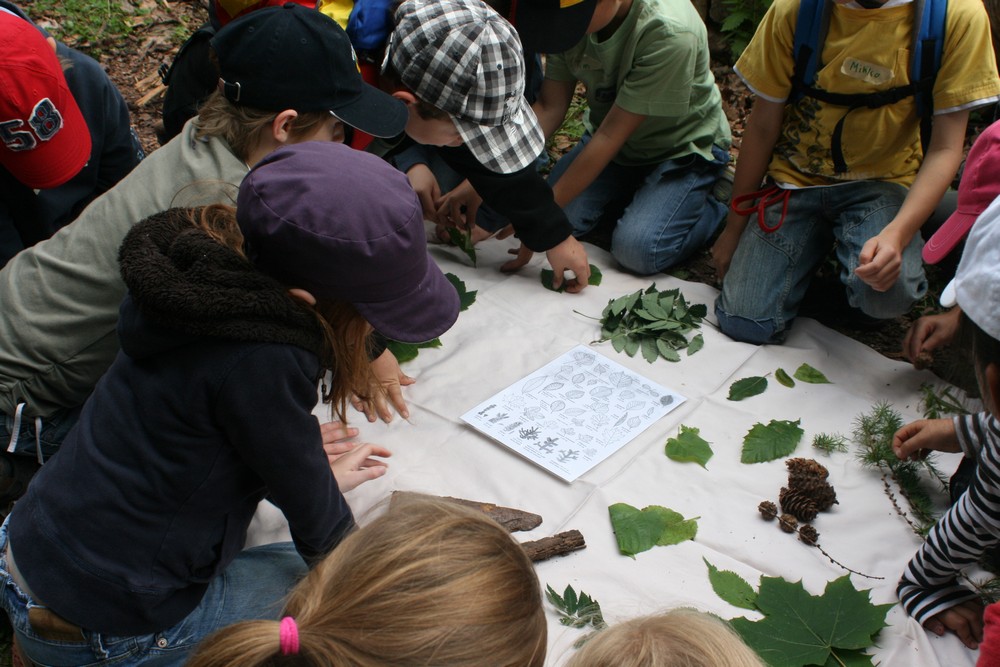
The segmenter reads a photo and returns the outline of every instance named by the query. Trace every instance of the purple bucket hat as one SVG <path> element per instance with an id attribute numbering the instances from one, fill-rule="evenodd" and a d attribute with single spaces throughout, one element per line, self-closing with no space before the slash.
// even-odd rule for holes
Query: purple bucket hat
<path id="1" fill-rule="evenodd" d="M 388 338 L 409 343 L 425 342 L 439 336 L 455 322 L 460 308 L 457 292 L 428 255 L 421 206 L 405 175 L 378 157 L 332 142 L 307 142 L 279 148 L 255 166 L 241 184 L 237 201 L 237 219 L 248 245 L 248 255 L 259 269 L 290 286 L 306 289 L 317 297 L 351 302 L 377 331 Z"/>

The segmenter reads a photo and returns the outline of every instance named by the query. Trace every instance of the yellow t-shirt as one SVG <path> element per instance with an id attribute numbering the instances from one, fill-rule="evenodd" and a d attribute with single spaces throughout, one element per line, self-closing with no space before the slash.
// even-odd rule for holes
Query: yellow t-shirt
<path id="1" fill-rule="evenodd" d="M 861 108 L 851 112 L 845 120 L 841 144 L 848 171 L 837 175 L 831 158 L 830 141 L 835 125 L 845 115 L 846 107 L 828 105 L 808 96 L 786 106 L 782 127 L 767 174 L 780 184 L 802 187 L 852 180 L 875 179 L 911 185 L 922 160 L 918 117 L 913 96 L 876 109 Z M 833 9 L 815 84 L 817 88 L 838 93 L 868 93 L 908 84 L 915 4 L 907 3 L 873 10 L 855 9 L 836 4 Z M 939 113 L 977 106 L 998 99 L 1000 86 L 986 12 L 981 0 L 949 0 L 942 57 L 933 92 L 934 110 Z M 793 43 L 799 0 L 775 0 L 734 69 L 755 93 L 772 101 L 783 102 L 789 97 L 794 66 Z"/>

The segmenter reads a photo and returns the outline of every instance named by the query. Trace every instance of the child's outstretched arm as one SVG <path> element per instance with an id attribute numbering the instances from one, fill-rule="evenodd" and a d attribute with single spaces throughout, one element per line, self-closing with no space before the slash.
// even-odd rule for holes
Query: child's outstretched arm
<path id="1" fill-rule="evenodd" d="M 930 451 L 957 452 L 961 451 L 953 420 L 949 418 L 942 419 L 924 419 L 909 423 L 901 428 L 893 435 L 892 446 L 895 455 L 902 460 L 914 460 L 925 458 Z"/>
<path id="2" fill-rule="evenodd" d="M 969 111 L 961 110 L 934 116 L 932 132 L 928 148 L 913 184 L 894 219 L 876 236 L 868 240 L 863 247 L 855 274 L 867 284 L 877 291 L 887 291 L 899 277 L 903 250 L 930 216 L 954 178 L 963 157 L 964 143 Z"/>
<path id="3" fill-rule="evenodd" d="M 734 198 L 759 190 L 767 171 L 775 144 L 780 133 L 784 110 L 784 103 L 771 101 L 757 96 L 755 100 L 745 129 L 735 172 L 732 196 Z M 725 228 L 711 248 L 711 256 L 719 281 L 724 278 L 747 222 L 747 216 L 739 215 L 730 209 L 727 215 Z"/>

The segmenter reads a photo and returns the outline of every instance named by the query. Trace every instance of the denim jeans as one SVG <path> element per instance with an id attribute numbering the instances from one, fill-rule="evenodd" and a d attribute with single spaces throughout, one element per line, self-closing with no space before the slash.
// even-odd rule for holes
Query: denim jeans
<path id="1" fill-rule="evenodd" d="M 758 344 L 782 342 L 795 316 L 815 271 L 834 246 L 841 267 L 839 278 L 845 287 L 848 304 L 875 319 L 889 319 L 905 314 L 928 289 L 921 258 L 922 241 L 917 233 L 903 252 L 900 277 L 885 293 L 874 290 L 854 274 L 863 245 L 883 230 L 896 215 L 908 191 L 904 186 L 880 181 L 861 181 L 841 185 L 794 190 L 790 192 L 786 217 L 780 228 L 772 232 L 763 232 L 752 215 L 740 239 L 714 308 L 721 330 L 733 339 Z M 765 221 L 769 228 L 779 223 L 783 205 L 778 203 L 766 208 Z"/>
<path id="2" fill-rule="evenodd" d="M 41 419 L 22 416 L 19 421 L 13 454 L 38 457 L 37 448 L 40 444 L 42 451 L 42 460 L 46 460 L 58 450 L 66 436 L 79 419 L 81 407 L 63 409 Z M 16 419 L 15 415 L 0 412 L 0 451 L 6 451 L 12 441 Z"/>
<path id="3" fill-rule="evenodd" d="M 718 228 L 726 213 L 726 205 L 715 199 L 713 190 L 729 159 L 729 152 L 713 146 L 714 160 L 710 161 L 696 155 L 646 166 L 626 166 L 611 162 L 589 186 L 564 207 L 575 237 L 585 235 L 603 221 L 615 221 L 611 242 L 611 253 L 624 269 L 640 275 L 648 275 L 663 271 L 685 259 L 707 243 Z M 574 148 L 557 162 L 549 176 L 549 183 L 556 183 L 593 137 L 586 133 Z"/>
<path id="4" fill-rule="evenodd" d="M 8 540 L 7 520 L 0 529 L 0 605 L 7 612 L 21 649 L 34 664 L 55 667 L 106 665 L 183 665 L 200 640 L 217 630 L 242 620 L 279 619 L 285 595 L 306 572 L 306 566 L 291 543 L 271 544 L 244 550 L 223 573 L 211 582 L 199 606 L 177 625 L 156 633 L 138 636 L 115 636 L 83 630 L 80 641 L 51 640 L 39 636 L 28 622 L 28 609 L 42 606 L 19 588 L 10 575 L 6 552 Z"/>

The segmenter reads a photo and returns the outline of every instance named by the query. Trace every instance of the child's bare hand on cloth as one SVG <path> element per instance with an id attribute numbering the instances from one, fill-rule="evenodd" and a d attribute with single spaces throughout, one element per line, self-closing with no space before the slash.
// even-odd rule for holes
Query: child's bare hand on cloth
<path id="1" fill-rule="evenodd" d="M 983 637 L 983 605 L 978 601 L 970 600 L 935 615 L 926 621 L 925 628 L 941 637 L 949 630 L 955 633 L 968 648 L 973 650 L 977 649 Z"/>
<path id="2" fill-rule="evenodd" d="M 356 445 L 352 451 L 337 457 L 331 464 L 331 468 L 341 492 L 347 492 L 368 481 L 373 480 L 384 475 L 387 470 L 387 463 L 374 457 L 385 458 L 391 456 L 391 452 L 380 445 L 365 443 Z"/>
<path id="3" fill-rule="evenodd" d="M 372 372 L 379 385 L 365 393 L 370 397 L 363 400 L 356 395 L 351 402 L 355 408 L 365 414 L 369 422 L 373 422 L 380 417 L 386 424 L 392 420 L 392 414 L 389 407 L 390 403 L 405 420 L 409 417 L 409 412 L 402 394 L 402 387 L 415 383 L 416 379 L 405 374 L 401 369 L 397 360 L 390 350 L 386 349 L 377 359 L 372 362 Z"/>

